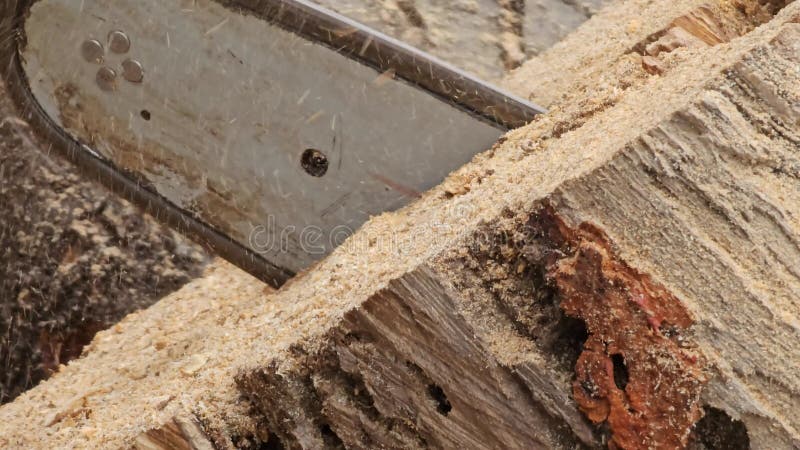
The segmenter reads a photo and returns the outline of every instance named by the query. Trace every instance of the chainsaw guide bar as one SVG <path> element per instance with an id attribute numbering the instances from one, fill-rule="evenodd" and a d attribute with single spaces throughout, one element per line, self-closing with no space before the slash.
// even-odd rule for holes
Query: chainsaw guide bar
<path id="1" fill-rule="evenodd" d="M 23 116 L 46 142 L 86 173 L 221 256 L 276 287 L 330 252 L 371 216 L 402 207 L 496 141 L 506 131 L 523 125 L 544 110 L 524 100 L 516 98 L 423 52 L 305 0 L 207 0 L 185 1 L 135 0 L 40 0 L 0 2 L 6 84 Z"/>

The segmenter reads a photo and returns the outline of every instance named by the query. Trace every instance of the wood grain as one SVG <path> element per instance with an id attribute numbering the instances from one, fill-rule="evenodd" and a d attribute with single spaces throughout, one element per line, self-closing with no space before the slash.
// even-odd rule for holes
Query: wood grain
<path id="1" fill-rule="evenodd" d="M 744 7 L 765 8 L 761 27 L 720 2 L 716 18 L 741 26 L 730 42 L 675 49 L 667 58 L 661 76 L 646 72 L 639 51 L 671 29 L 674 20 L 703 5 L 683 3 L 673 11 L 665 0 L 659 13 L 619 40 L 559 49 L 533 64 L 574 57 L 595 63 L 585 73 L 602 70 L 604 86 L 584 91 L 590 80 L 574 79 L 570 96 L 586 95 L 581 101 L 557 106 L 551 114 L 513 133 L 404 210 L 373 219 L 328 258 L 272 296 L 232 272 L 219 270 L 96 339 L 88 353 L 49 381 L 0 410 L 0 443 L 8 447 L 121 446 L 185 413 L 199 417 L 206 433 L 255 446 L 271 431 L 287 448 L 445 448 L 487 442 L 512 448 L 574 448 L 612 445 L 629 449 L 711 445 L 720 441 L 757 449 L 792 449 L 800 445 L 800 423 L 795 411 L 800 389 L 796 372 L 800 281 L 795 269 L 799 253 L 800 72 L 800 3 L 776 8 L 756 2 Z M 633 7 L 594 17 L 581 32 L 605 28 L 616 14 L 621 28 L 640 12 Z M 63 418 L 49 425 L 34 419 L 43 415 Z"/>

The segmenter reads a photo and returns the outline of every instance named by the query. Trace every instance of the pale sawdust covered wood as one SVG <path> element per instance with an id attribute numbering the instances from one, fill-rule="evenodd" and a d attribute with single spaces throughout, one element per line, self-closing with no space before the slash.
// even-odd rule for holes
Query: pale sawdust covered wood
<path id="1" fill-rule="evenodd" d="M 604 8 L 587 23 L 576 30 L 542 54 L 511 73 L 500 84 L 509 90 L 536 100 L 542 106 L 566 105 L 596 98 L 607 98 L 615 92 L 625 90 L 625 84 L 632 73 L 637 73 L 641 55 L 637 51 L 636 45 L 649 42 L 654 33 L 666 30 L 671 22 L 703 6 L 724 11 L 728 17 L 737 16 L 738 21 L 728 20 L 725 26 L 734 29 L 739 36 L 756 25 L 769 19 L 768 2 L 757 2 L 730 0 L 699 2 L 695 0 L 674 0 L 670 5 L 646 0 L 618 1 L 612 7 Z"/>

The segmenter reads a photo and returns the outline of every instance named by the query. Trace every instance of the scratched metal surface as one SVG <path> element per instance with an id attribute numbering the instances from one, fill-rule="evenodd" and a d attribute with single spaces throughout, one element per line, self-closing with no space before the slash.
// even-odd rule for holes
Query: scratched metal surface
<path id="1" fill-rule="evenodd" d="M 119 167 L 137 173 L 162 196 L 280 266 L 295 272 L 319 259 L 370 216 L 402 206 L 497 140 L 502 131 L 405 84 L 250 16 L 233 13 L 213 1 L 173 2 L 130 0 L 100 0 L 89 2 L 42 0 L 34 5 L 24 27 L 28 39 L 22 55 L 32 92 L 45 111 L 65 129 Z M 328 168 L 323 176 L 311 176 L 301 163 L 303 152 L 315 148 L 327 158 Z M 109 32 L 122 29 L 132 41 L 125 54 L 112 53 L 106 44 Z M 81 53 L 81 45 L 89 38 L 105 44 L 102 63 L 88 62 Z M 123 61 L 133 58 L 144 66 L 144 81 L 135 84 L 122 77 Z M 96 75 L 104 66 L 118 72 L 110 91 L 104 90 Z M 53 39 L 53 29 L 62 30 L 58 39 Z"/>

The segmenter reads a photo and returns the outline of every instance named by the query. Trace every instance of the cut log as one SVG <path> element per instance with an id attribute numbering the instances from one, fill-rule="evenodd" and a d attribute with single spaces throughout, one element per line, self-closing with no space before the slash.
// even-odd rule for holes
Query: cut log
<path id="1" fill-rule="evenodd" d="M 182 237 L 163 228 L 121 199 L 81 177 L 75 168 L 49 156 L 49 150 L 33 139 L 6 99 L 1 105 L 3 154 L 0 158 L 0 205 L 11 205 L 0 216 L 0 335 L 7 337 L 0 343 L 0 373 L 0 403 L 7 402 L 48 376 L 57 366 L 77 357 L 96 332 L 109 327 L 131 312 L 148 306 L 201 273 L 209 257 Z M 368 24 L 383 32 L 408 41 L 451 62 L 496 81 L 505 72 L 501 56 L 501 16 L 514 23 L 526 20 L 521 44 L 529 55 L 547 48 L 590 16 L 602 2 L 594 0 L 587 8 L 559 0 L 528 1 L 525 12 L 492 0 L 474 2 L 446 2 L 377 0 L 318 1 L 322 4 Z M 518 38 L 517 28 L 510 37 Z"/>
<path id="2" fill-rule="evenodd" d="M 577 32 L 596 38 L 559 46 L 531 67 L 555 66 L 560 51 L 566 65 L 584 58 L 586 79 L 567 77 L 549 115 L 512 133 L 408 208 L 375 218 L 329 257 L 273 295 L 241 272 L 224 265 L 154 306 L 99 334 L 85 355 L 45 383 L 0 409 L 0 447 L 126 447 L 183 417 L 194 417 L 217 448 L 255 446 L 271 434 L 286 448 L 569 448 L 608 445 L 628 449 L 694 447 L 790 449 L 800 445 L 799 337 L 800 236 L 800 4 L 777 5 L 752 2 L 709 4 L 642 0 L 660 13 L 649 16 L 631 6 L 598 15 Z M 646 49 L 677 27 L 703 43 L 652 53 Z M 661 74 L 652 76 L 642 64 L 645 55 L 662 63 Z"/>

